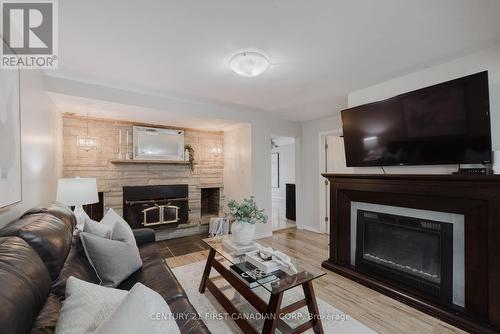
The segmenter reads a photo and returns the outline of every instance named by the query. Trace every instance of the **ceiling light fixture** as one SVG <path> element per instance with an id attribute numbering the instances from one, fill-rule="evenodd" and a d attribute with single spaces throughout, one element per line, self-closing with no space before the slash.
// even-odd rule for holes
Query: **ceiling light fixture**
<path id="1" fill-rule="evenodd" d="M 232 57 L 229 63 L 231 69 L 236 73 L 242 76 L 249 77 L 254 77 L 259 75 L 266 71 L 269 67 L 269 62 L 267 58 L 263 54 L 256 52 L 242 52 L 237 54 Z"/>

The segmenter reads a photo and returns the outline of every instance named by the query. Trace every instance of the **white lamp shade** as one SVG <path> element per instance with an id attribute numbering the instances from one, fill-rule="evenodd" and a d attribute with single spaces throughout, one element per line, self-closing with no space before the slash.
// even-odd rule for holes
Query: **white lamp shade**
<path id="1" fill-rule="evenodd" d="M 74 206 L 91 204 L 96 203 L 99 201 L 98 197 L 96 179 L 94 178 L 75 178 L 71 179 L 60 179 L 58 182 L 57 201 L 69 206 Z"/>

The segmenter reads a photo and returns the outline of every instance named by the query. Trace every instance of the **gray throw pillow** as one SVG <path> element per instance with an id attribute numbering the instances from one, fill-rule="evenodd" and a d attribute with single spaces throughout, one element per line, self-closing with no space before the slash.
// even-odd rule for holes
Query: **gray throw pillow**
<path id="1" fill-rule="evenodd" d="M 110 225 L 106 224 L 99 223 L 90 219 L 87 219 L 85 223 L 83 228 L 83 232 L 91 233 L 91 234 L 102 237 L 103 238 L 111 239 L 113 230 L 113 226 L 108 226 Z"/>
<path id="2" fill-rule="evenodd" d="M 103 238 L 84 232 L 80 232 L 80 238 L 87 258 L 94 269 L 103 286 L 116 287 L 131 274 L 142 267 L 142 261 L 140 257 L 139 251 L 135 243 L 131 243 Z"/>
<path id="3" fill-rule="evenodd" d="M 140 283 L 136 283 L 121 303 L 115 310 L 97 329 L 93 334 L 113 334 L 117 333 L 124 334 L 135 334 L 139 333 L 158 334 L 173 334 L 180 333 L 179 329 L 167 303 L 158 293 Z"/>
<path id="4" fill-rule="evenodd" d="M 65 293 L 66 297 L 63 303 L 59 316 L 55 330 L 55 334 L 75 334 L 90 333 L 96 330 L 97 327 L 111 315 L 124 299 L 127 295 L 128 291 L 104 287 L 75 278 L 71 275 L 67 280 Z"/>
<path id="5" fill-rule="evenodd" d="M 107 225 L 113 229 L 111 238 L 114 240 L 118 240 L 127 242 L 131 243 L 135 243 L 135 238 L 133 234 L 132 230 L 128 223 L 119 215 L 112 209 L 110 208 L 105 215 L 101 221 L 101 224 Z"/>

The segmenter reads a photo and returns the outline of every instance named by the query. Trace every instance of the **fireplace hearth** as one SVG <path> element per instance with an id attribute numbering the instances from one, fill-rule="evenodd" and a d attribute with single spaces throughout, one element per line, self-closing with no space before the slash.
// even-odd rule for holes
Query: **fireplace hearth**
<path id="1" fill-rule="evenodd" d="M 432 296 L 437 301 L 447 304 L 452 302 L 453 284 L 453 224 L 363 210 L 358 210 L 357 215 L 356 269 L 367 274 L 383 278 L 428 297 Z"/>

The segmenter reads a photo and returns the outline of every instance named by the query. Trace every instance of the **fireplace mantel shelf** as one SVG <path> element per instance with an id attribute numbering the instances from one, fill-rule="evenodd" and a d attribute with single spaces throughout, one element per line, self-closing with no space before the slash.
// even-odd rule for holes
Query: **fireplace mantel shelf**
<path id="1" fill-rule="evenodd" d="M 165 164 L 184 165 L 188 165 L 191 164 L 187 161 L 178 161 L 158 160 L 134 160 L 130 159 L 128 160 L 111 160 L 109 161 L 113 164 Z"/>
<path id="2" fill-rule="evenodd" d="M 386 180 L 423 181 L 427 180 L 436 181 L 480 181 L 491 182 L 493 181 L 500 182 L 500 175 L 485 175 L 451 174 L 363 174 L 341 173 L 324 173 L 321 175 L 327 178 L 346 179 L 356 179 L 361 180 L 365 179 L 370 180 Z"/>

